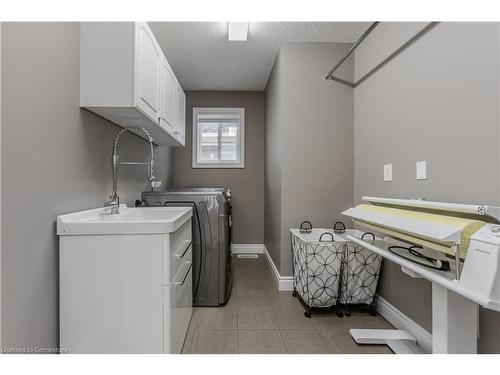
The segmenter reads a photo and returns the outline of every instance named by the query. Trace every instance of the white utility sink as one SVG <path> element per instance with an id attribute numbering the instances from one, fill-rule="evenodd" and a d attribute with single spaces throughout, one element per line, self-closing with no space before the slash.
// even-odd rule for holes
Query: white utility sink
<path id="1" fill-rule="evenodd" d="M 57 230 L 59 237 L 59 291 L 60 345 L 70 353 L 180 353 L 192 314 L 192 207 L 160 207 L 130 208 L 125 205 L 120 205 L 118 214 L 109 214 L 109 206 L 58 216 L 57 221 Z"/>
<path id="2" fill-rule="evenodd" d="M 149 207 L 131 208 L 123 204 L 120 207 L 120 214 L 108 214 L 109 208 L 104 207 L 58 216 L 57 221 L 57 235 L 63 235 L 104 234 L 143 234 L 170 233 L 175 231 L 188 219 L 192 216 L 192 208 L 188 207 Z"/>

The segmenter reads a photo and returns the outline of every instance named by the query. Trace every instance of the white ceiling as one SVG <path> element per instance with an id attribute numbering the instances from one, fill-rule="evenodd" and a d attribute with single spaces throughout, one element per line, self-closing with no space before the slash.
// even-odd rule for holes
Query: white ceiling
<path id="1" fill-rule="evenodd" d="M 227 36 L 227 22 L 150 22 L 149 24 L 178 79 L 184 90 L 264 90 L 278 50 L 282 42 L 340 42 L 353 43 L 369 26 L 370 22 L 253 22 L 249 23 L 248 42 L 229 42 Z"/>

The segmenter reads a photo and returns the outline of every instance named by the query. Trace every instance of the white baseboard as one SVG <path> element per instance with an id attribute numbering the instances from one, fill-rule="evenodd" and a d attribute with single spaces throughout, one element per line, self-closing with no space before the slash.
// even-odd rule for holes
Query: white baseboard
<path id="1" fill-rule="evenodd" d="M 234 254 L 263 254 L 264 252 L 264 245 L 262 244 L 236 244 L 232 243 L 231 246 L 231 252 Z"/>
<path id="2" fill-rule="evenodd" d="M 271 257 L 267 251 L 264 244 L 236 244 L 232 243 L 231 246 L 231 250 L 233 254 L 264 254 L 266 258 L 268 265 L 273 273 L 278 290 L 283 291 L 293 291 L 293 276 L 281 276 L 278 270 Z"/>
<path id="3" fill-rule="evenodd" d="M 432 353 L 432 335 L 427 331 L 383 298 L 379 296 L 378 298 L 377 311 L 388 321 L 398 329 L 405 330 L 409 332 L 416 339 L 419 346 L 427 353 Z"/>
<path id="4" fill-rule="evenodd" d="M 293 276 L 281 276 L 269 253 L 263 244 L 263 251 L 266 257 L 268 266 L 269 266 L 274 276 L 275 280 L 277 286 L 279 291 L 293 291 Z"/>

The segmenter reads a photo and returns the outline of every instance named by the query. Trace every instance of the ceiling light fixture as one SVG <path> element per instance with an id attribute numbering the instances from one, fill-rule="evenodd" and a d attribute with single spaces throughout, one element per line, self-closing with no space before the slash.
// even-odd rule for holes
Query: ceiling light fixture
<path id="1" fill-rule="evenodd" d="M 228 40 L 231 41 L 247 41 L 248 31 L 248 22 L 228 22 Z"/>

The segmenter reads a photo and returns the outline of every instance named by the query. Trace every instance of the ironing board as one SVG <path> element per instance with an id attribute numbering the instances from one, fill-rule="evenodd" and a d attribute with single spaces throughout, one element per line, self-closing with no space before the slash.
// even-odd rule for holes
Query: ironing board
<path id="1" fill-rule="evenodd" d="M 386 198 L 363 197 L 363 201 L 373 203 L 380 207 L 371 209 L 362 205 L 347 210 L 342 213 L 352 218 L 354 222 L 375 231 L 389 235 L 384 240 L 370 243 L 348 235 L 348 239 L 368 249 L 401 266 L 402 271 L 412 277 L 428 279 L 432 284 L 432 353 L 477 353 L 478 317 L 478 305 L 500 312 L 500 297 L 493 286 L 499 281 L 497 273 L 499 262 L 500 237 L 491 235 L 493 229 L 500 232 L 498 207 L 455 204 Z M 415 344 L 416 340 L 409 332 L 402 330 L 386 330 L 352 329 L 351 334 L 356 342 L 362 344 L 386 344 L 396 353 L 419 353 L 423 350 Z M 388 247 L 399 243 L 404 245 L 418 243 L 428 249 L 440 251 L 445 260 L 446 254 L 454 256 L 454 262 L 450 262 L 451 270 L 445 271 L 431 269 L 392 253 Z M 469 252 L 462 266 L 461 260 L 469 248 Z M 452 212 L 454 219 L 448 220 L 446 214 Z M 406 213 L 398 215 L 398 210 L 405 210 Z M 485 223 L 481 218 L 495 223 Z M 422 214 L 422 210 L 430 210 L 430 212 Z M 443 220 L 439 220 L 439 214 L 443 214 Z"/>

